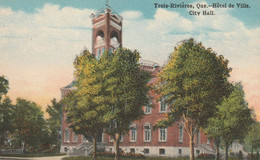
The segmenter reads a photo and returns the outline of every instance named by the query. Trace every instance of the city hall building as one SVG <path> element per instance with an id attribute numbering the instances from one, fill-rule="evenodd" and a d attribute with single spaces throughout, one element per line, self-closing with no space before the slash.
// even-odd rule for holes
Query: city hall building
<path id="1" fill-rule="evenodd" d="M 149 156 L 167 156 L 172 157 L 185 156 L 189 156 L 190 151 L 189 146 L 189 136 L 185 133 L 183 124 L 177 121 L 171 126 L 167 128 L 161 128 L 155 127 L 156 121 L 163 119 L 165 114 L 169 111 L 169 106 L 162 101 L 156 101 L 157 94 L 151 92 L 153 107 L 154 108 L 143 106 L 143 111 L 145 115 L 141 120 L 135 121 L 129 126 L 129 133 L 121 136 L 120 143 L 120 150 L 126 153 L 129 152 L 140 153 Z M 107 6 L 105 9 L 101 9 L 97 13 L 90 16 L 92 20 L 93 27 L 92 32 L 92 54 L 99 58 L 105 50 L 113 50 L 119 47 L 122 47 L 122 22 L 123 18 L 112 10 L 112 8 Z M 77 155 L 89 155 L 93 150 L 93 145 L 87 141 L 85 137 L 81 135 L 76 135 L 66 122 L 66 113 L 63 113 L 62 126 L 62 133 L 61 152 Z M 213 153 L 212 144 L 202 130 L 199 130 L 195 135 L 194 141 L 195 145 L 195 155 L 202 153 Z M 109 152 L 114 152 L 113 144 L 113 140 L 108 134 L 102 133 L 98 139 L 98 149 Z M 156 76 L 160 70 L 160 66 L 155 62 L 144 60 L 140 61 L 141 69 L 146 70 L 151 72 L 152 78 L 149 83 L 152 83 L 156 80 Z M 61 93 L 62 97 L 66 96 L 70 91 L 76 89 L 74 86 L 75 81 L 65 87 L 61 88 Z"/>

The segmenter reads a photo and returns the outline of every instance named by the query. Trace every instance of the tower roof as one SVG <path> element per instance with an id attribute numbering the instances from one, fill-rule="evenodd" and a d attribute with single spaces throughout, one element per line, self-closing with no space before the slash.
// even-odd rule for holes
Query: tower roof
<path id="1" fill-rule="evenodd" d="M 92 13 L 90 17 L 91 18 L 93 19 L 99 17 L 101 15 L 105 15 L 106 13 L 110 13 L 112 17 L 113 16 L 115 17 L 120 21 L 124 20 L 122 19 L 124 18 L 117 13 L 117 12 L 112 9 L 112 7 L 107 4 L 106 3 L 106 7 L 104 8 L 102 8 L 98 10 L 97 11 L 96 13 Z"/>

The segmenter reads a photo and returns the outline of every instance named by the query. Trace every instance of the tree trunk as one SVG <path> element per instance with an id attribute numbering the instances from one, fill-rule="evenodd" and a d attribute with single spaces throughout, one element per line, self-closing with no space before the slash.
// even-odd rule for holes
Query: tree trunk
<path id="1" fill-rule="evenodd" d="M 22 141 L 22 153 L 24 153 L 25 143 L 26 142 Z"/>
<path id="2" fill-rule="evenodd" d="M 225 150 L 225 157 L 226 155 L 225 160 L 228 160 L 228 152 L 229 146 L 228 145 L 224 146 L 226 147 Z"/>
<path id="3" fill-rule="evenodd" d="M 97 153 L 96 141 L 96 137 L 94 137 L 93 140 L 93 153 L 92 158 L 93 160 L 97 160 L 97 156 L 96 151 Z"/>
<path id="4" fill-rule="evenodd" d="M 214 139 L 214 143 L 216 147 L 216 151 L 215 160 L 220 160 L 219 145 L 220 147 L 220 139 L 221 138 L 217 137 L 215 138 Z"/>
<path id="5" fill-rule="evenodd" d="M 119 160 L 120 159 L 119 146 L 119 138 L 120 136 L 117 132 L 115 135 L 114 142 L 115 156 L 114 160 Z"/>
<path id="6" fill-rule="evenodd" d="M 194 144 L 193 140 L 194 138 L 194 134 L 191 134 L 190 137 L 190 145 L 189 143 L 190 147 L 190 160 L 195 160 L 194 153 Z"/>
<path id="7" fill-rule="evenodd" d="M 220 160 L 219 145 L 217 145 L 216 148 L 216 158 L 214 159 L 219 160 Z"/>
<path id="8" fill-rule="evenodd" d="M 253 151 L 253 144 L 252 142 L 251 154 L 250 159 L 253 160 L 254 159 L 253 156 L 254 158 Z"/>

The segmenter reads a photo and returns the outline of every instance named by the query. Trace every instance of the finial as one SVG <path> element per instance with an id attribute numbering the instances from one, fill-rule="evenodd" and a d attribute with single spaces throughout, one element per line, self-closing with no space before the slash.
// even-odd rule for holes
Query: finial
<path id="1" fill-rule="evenodd" d="M 109 7 L 108 2 L 110 0 L 106 0 L 106 7 L 108 8 Z"/>

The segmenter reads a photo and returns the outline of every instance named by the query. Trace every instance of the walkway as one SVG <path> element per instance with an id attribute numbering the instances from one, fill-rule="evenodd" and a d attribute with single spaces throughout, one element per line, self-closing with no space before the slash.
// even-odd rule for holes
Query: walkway
<path id="1" fill-rule="evenodd" d="M 57 156 L 43 157 L 37 157 L 33 158 L 23 157 L 10 157 L 0 156 L 0 160 L 61 160 L 62 158 L 68 156 L 66 155 L 64 156 Z"/>

